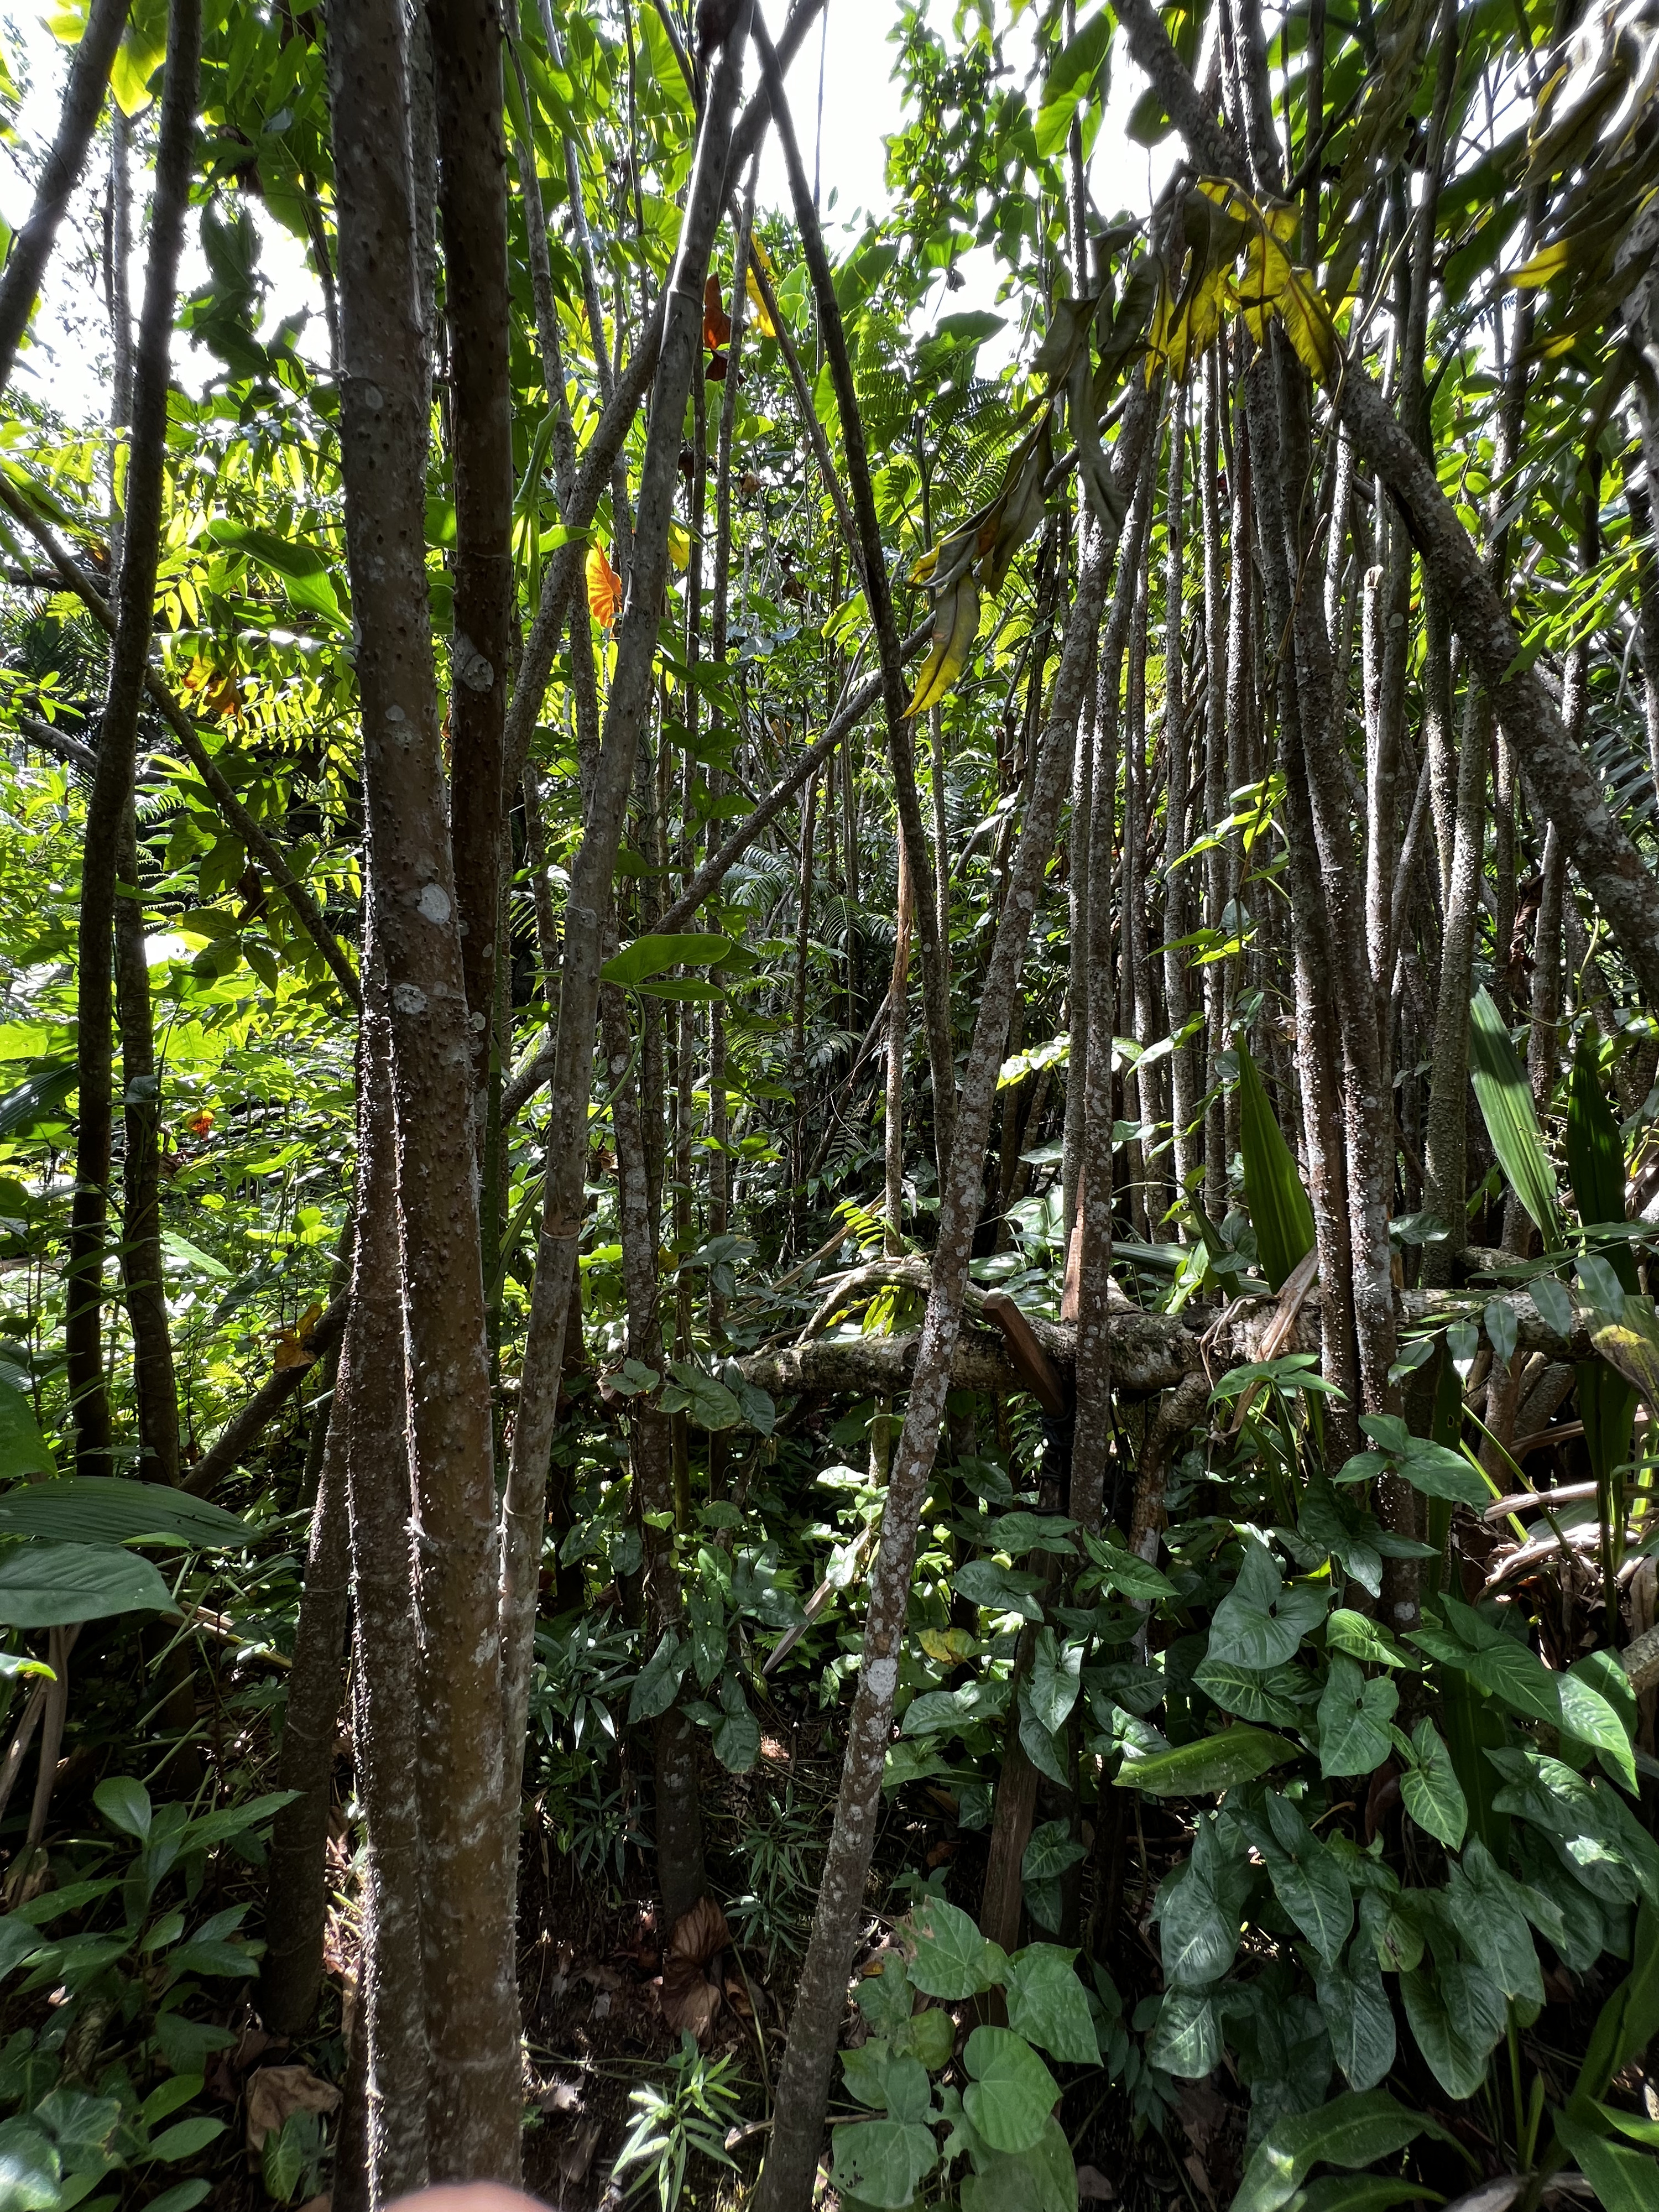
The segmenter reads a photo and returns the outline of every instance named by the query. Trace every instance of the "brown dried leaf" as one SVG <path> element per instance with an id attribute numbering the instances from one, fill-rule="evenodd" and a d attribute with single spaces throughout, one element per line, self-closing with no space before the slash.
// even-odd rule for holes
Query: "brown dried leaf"
<path id="1" fill-rule="evenodd" d="M 335 2111 L 341 2101 L 341 2091 L 302 2064 L 261 2068 L 250 2075 L 246 2087 L 246 2139 L 249 2150 L 258 2154 L 269 2131 L 279 2129 L 294 2112 L 306 2111 L 325 2114 Z"/>
<path id="2" fill-rule="evenodd" d="M 660 2003 L 664 2020 L 676 2033 L 689 2028 L 701 2044 L 708 2034 L 722 2000 L 719 1988 L 708 1978 L 700 1962 L 674 1955 L 666 1962 L 660 1984 Z"/>
<path id="3" fill-rule="evenodd" d="M 690 1960 L 702 1966 L 731 1943 L 730 1929 L 722 1908 L 712 1896 L 706 1894 L 675 1923 L 670 1936 L 668 1950 L 672 1960 Z"/>
<path id="4" fill-rule="evenodd" d="M 1081 2202 L 1112 2202 L 1117 2193 L 1113 2184 L 1093 2165 L 1084 2165 L 1077 2166 L 1076 2176 L 1079 2197 Z"/>

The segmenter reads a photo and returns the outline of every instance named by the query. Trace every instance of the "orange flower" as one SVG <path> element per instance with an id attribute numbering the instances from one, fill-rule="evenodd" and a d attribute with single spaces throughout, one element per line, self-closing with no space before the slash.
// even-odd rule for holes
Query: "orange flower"
<path id="1" fill-rule="evenodd" d="M 623 580 L 611 566 L 605 547 L 596 541 L 589 550 L 586 562 L 586 597 L 592 615 L 606 630 L 613 628 L 621 611 L 623 592 Z"/>

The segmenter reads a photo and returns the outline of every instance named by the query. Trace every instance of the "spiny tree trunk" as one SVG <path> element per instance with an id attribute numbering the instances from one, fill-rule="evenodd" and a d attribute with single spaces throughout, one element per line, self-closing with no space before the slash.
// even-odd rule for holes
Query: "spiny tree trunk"
<path id="1" fill-rule="evenodd" d="M 467 1013 L 428 605 L 424 551 L 427 360 L 410 305 L 418 296 L 414 178 L 410 164 L 407 52 L 402 14 L 392 0 L 369 0 L 331 30 L 330 77 L 339 223 L 343 356 L 341 447 L 362 728 L 372 927 L 386 972 L 403 1244 L 402 1304 L 409 1349 L 417 1540 L 414 1590 L 422 1667 L 419 1789 L 422 1844 L 421 1939 L 430 2069 L 426 2158 L 432 2179 L 515 2178 L 519 2164 L 518 2024 L 508 1873 L 500 1826 L 502 1751 L 490 1385 L 472 1149 Z"/>
<path id="2" fill-rule="evenodd" d="M 117 587 L 114 636 L 94 784 L 88 800 L 79 918 L 78 1032 L 78 1129 L 66 1287 L 65 1353 L 78 1465 L 82 1474 L 106 1474 L 112 1430 L 102 1366 L 102 1289 L 112 1152 L 112 963 L 117 878 L 123 828 L 131 804 L 137 731 L 151 639 L 163 512 L 169 362 L 179 265 L 191 176 L 201 45 L 200 0 L 169 0 L 167 56 L 158 139 L 149 253 L 136 357 L 121 568 Z"/>

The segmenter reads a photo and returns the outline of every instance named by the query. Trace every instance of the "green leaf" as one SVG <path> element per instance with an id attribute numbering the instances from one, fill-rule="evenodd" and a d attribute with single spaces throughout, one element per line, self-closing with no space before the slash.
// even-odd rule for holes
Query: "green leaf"
<path id="1" fill-rule="evenodd" d="M 977 2172 L 964 2174 L 959 2185 L 963 2212 L 1079 2212 L 1076 2168 L 1070 2146 L 1058 2122 L 1050 2118 L 1033 2147 L 1020 2154 L 976 2153 Z"/>
<path id="2" fill-rule="evenodd" d="M 1314 2165 L 1324 2163 L 1356 2170 L 1398 2154 L 1423 2132 L 1428 2123 L 1379 2089 L 1346 2094 L 1311 2112 L 1285 2115 L 1274 2123 L 1253 2154 L 1231 2212 L 1275 2212 L 1292 2197 Z"/>
<path id="3" fill-rule="evenodd" d="M 61 2163 L 58 2151 L 43 2133 L 21 2116 L 0 2122 L 0 2197 L 11 2212 L 58 2212 L 60 2203 Z"/>
<path id="4" fill-rule="evenodd" d="M 630 1697 L 628 1716 L 629 1725 L 659 1716 L 672 1705 L 692 1656 L 690 1646 L 683 1643 L 672 1629 L 665 1632 L 653 1654 L 635 1680 Z"/>
<path id="5" fill-rule="evenodd" d="M 1401 1790 L 1405 1809 L 1417 1826 L 1453 1850 L 1461 1847 L 1468 1823 L 1468 1808 L 1465 1795 L 1458 1781 L 1449 1749 L 1427 1719 L 1418 1722 L 1411 1738 L 1413 1759 L 1401 1774 Z"/>
<path id="6" fill-rule="evenodd" d="M 1589 2126 L 1564 2114 L 1556 2117 L 1556 2130 L 1564 2147 L 1570 2152 L 1607 2212 L 1653 2212 L 1659 2203 L 1659 2177 L 1652 2156 L 1609 2142 L 1598 2136 Z"/>
<path id="7" fill-rule="evenodd" d="M 1241 1042 L 1238 1046 L 1241 1146 L 1246 1200 L 1255 1231 L 1258 1255 L 1270 1285 L 1276 1292 L 1314 1246 L 1315 1237 L 1312 1208 L 1291 1152 L 1280 1131 L 1249 1051 Z"/>
<path id="8" fill-rule="evenodd" d="M 50 1064 L 33 1072 L 0 1100 L 0 1138 L 10 1138 L 52 1114 L 78 1085 L 78 1064 L 71 1059 Z"/>
<path id="9" fill-rule="evenodd" d="M 927 2007 L 904 2021 L 896 2036 L 896 2048 L 903 2047 L 910 2056 L 916 2057 L 929 2072 L 940 2072 L 950 2062 L 955 2048 L 956 2026 L 949 2014 L 938 2007 Z"/>
<path id="10" fill-rule="evenodd" d="M 951 1577 L 952 1588 L 975 1605 L 1000 1612 L 1014 1612 L 1034 1622 L 1042 1620 L 1043 1608 L 1036 1594 L 1043 1588 L 1042 1578 L 1031 1572 L 1006 1569 L 986 1558 L 969 1561 Z"/>
<path id="11" fill-rule="evenodd" d="M 149 1838 L 152 1820 L 152 1808 L 149 1793 L 143 1784 L 131 1777 L 116 1776 L 101 1780 L 94 1790 L 94 1800 L 100 1811 L 118 1829 L 142 1842 Z"/>
<path id="12" fill-rule="evenodd" d="M 1298 1808 L 1279 1793 L 1269 1793 L 1265 1801 L 1265 1820 L 1259 1814 L 1246 1814 L 1246 1826 L 1266 1865 L 1278 1899 L 1325 1962 L 1336 1961 L 1352 1927 L 1354 1910 L 1348 1877 L 1338 1857 L 1310 1832 Z"/>
<path id="13" fill-rule="evenodd" d="M 1474 1609 L 1447 1595 L 1440 1601 L 1452 1635 L 1433 1628 L 1412 1632 L 1409 1639 L 1438 1660 L 1472 1675 L 1482 1689 L 1529 1718 L 1541 1720 L 1611 1757 L 1632 1789 L 1637 1785 L 1629 1735 L 1618 1712 L 1600 1692 L 1581 1677 L 1549 1669 L 1529 1646 L 1482 1618 Z"/>
<path id="14" fill-rule="evenodd" d="M 1140 1602 L 1153 1603 L 1175 1595 L 1173 1583 L 1155 1566 L 1114 1543 L 1085 1532 L 1085 1542 L 1094 1566 L 1084 1579 L 1085 1585 L 1109 1594 L 1119 1594 Z"/>
<path id="15" fill-rule="evenodd" d="M 1596 1050 L 1589 1034 L 1581 1034 L 1568 1084 L 1565 1146 L 1567 1169 L 1580 1221 L 1586 1224 L 1618 1223 L 1626 1218 L 1625 1161 L 1619 1122 L 1603 1093 L 1599 1077 Z M 1625 1290 L 1634 1293 L 1639 1286 L 1634 1252 L 1626 1244 L 1613 1246 L 1606 1255 Z"/>
<path id="16" fill-rule="evenodd" d="M 1296 1727 L 1301 1718 L 1309 1680 L 1304 1672 L 1290 1663 L 1262 1672 L 1207 1657 L 1193 1673 L 1193 1682 L 1224 1711 L 1249 1722 Z"/>
<path id="17" fill-rule="evenodd" d="M 1559 1336 L 1570 1340 L 1574 1328 L 1574 1307 L 1570 1291 L 1559 1279 L 1552 1276 L 1540 1276 L 1533 1279 L 1527 1287 L 1544 1323 Z"/>
<path id="18" fill-rule="evenodd" d="M 1137 1759 L 1125 1758 L 1115 1779 L 1116 1786 L 1134 1788 L 1153 1796 L 1197 1796 L 1225 1790 L 1302 1755 L 1297 1747 L 1279 1736 L 1251 1726 L 1237 1726 L 1215 1735 Z"/>
<path id="19" fill-rule="evenodd" d="M 970 2085 L 963 2091 L 963 2108 L 975 2130 L 992 2148 L 1005 2152 L 1022 2152 L 1035 2146 L 1060 2096 L 1059 2087 L 1043 2062 L 1023 2037 L 1006 2028 L 981 2025 L 969 2036 L 963 2058 Z"/>
<path id="20" fill-rule="evenodd" d="M 739 1684 L 729 1673 L 721 1678 L 719 1693 L 723 1717 L 713 1731 L 713 1746 L 717 1758 L 727 1771 L 740 1774 L 750 1771 L 761 1749 L 761 1729 Z"/>
<path id="21" fill-rule="evenodd" d="M 1267 1671 L 1291 1659 L 1305 1636 L 1323 1619 L 1329 1597 L 1329 1583 L 1284 1585 L 1279 1569 L 1265 1546 L 1253 1537 L 1244 1542 L 1243 1563 L 1235 1586 L 1214 1609 L 1206 1656 L 1258 1671 Z"/>
<path id="22" fill-rule="evenodd" d="M 1327 1619 L 1327 1650 L 1342 1653 L 1369 1664 L 1415 1669 L 1418 1663 L 1386 1628 L 1375 1620 L 1348 1608 L 1337 1608 Z"/>
<path id="23" fill-rule="evenodd" d="M 331 629 L 345 632 L 351 627 L 341 606 L 332 577 L 343 572 L 343 563 L 304 540 L 220 518 L 209 525 L 204 535 L 209 542 L 227 551 L 237 552 L 281 577 L 289 602 L 304 612 L 316 615 Z"/>
<path id="24" fill-rule="evenodd" d="M 715 966 L 726 959 L 732 946 L 733 939 L 718 933 L 649 933 L 631 941 L 605 963 L 600 971 L 601 981 L 627 988 L 675 966 Z"/>
<path id="25" fill-rule="evenodd" d="M 1036 1642 L 1029 1692 L 1031 1710 L 1042 1726 L 1052 1733 L 1060 1729 L 1073 1708 L 1079 1694 L 1083 1650 L 1081 1644 L 1058 1647 L 1052 1628 L 1040 1629 Z"/>
<path id="26" fill-rule="evenodd" d="M 255 1539 L 247 1523 L 220 1507 L 167 1486 L 119 1478 L 68 1476 L 19 1488 L 0 1498 L 0 1532 L 68 1542 L 114 1546 L 145 1539 L 176 1542 L 198 1549 L 247 1547 Z"/>
<path id="27" fill-rule="evenodd" d="M 193 2115 L 175 2124 L 151 2140 L 148 2155 L 159 2161 L 170 2162 L 192 2156 L 224 2132 L 226 2123 L 210 2115 Z"/>
<path id="28" fill-rule="evenodd" d="M 1355 1661 L 1340 1653 L 1331 1659 L 1328 1677 L 1318 1706 L 1319 1743 L 1322 1774 L 1327 1777 L 1369 1775 L 1384 1762 L 1392 1748 L 1388 1726 L 1399 1704 L 1399 1693 L 1393 1681 L 1385 1676 L 1367 1680 Z"/>
<path id="29" fill-rule="evenodd" d="M 1502 1991 L 1480 1967 L 1459 1960 L 1437 1960 L 1432 1972 L 1420 1968 L 1403 1972 L 1400 1978 L 1403 2007 L 1422 2055 L 1448 2094 L 1461 2101 L 1474 2096 L 1485 2079 L 1488 2057 L 1504 2034 L 1507 2012 Z"/>
<path id="30" fill-rule="evenodd" d="M 1215 2069 L 1224 2053 L 1221 2025 L 1212 1996 L 1203 1991 L 1170 1989 L 1164 1993 L 1146 2046 L 1146 2062 L 1181 2079 L 1200 2080 Z"/>
<path id="31" fill-rule="evenodd" d="M 1111 38 L 1111 16 L 1103 8 L 1086 21 L 1066 43 L 1052 64 L 1043 85 L 1035 131 L 1037 153 L 1046 159 L 1064 146 L 1074 115 L 1084 103 L 1097 98 L 1105 74 Z"/>
<path id="32" fill-rule="evenodd" d="M 1498 1009 L 1483 986 L 1470 1001 L 1469 1048 L 1471 1081 L 1496 1154 L 1510 1184 L 1538 1229 L 1547 1249 L 1558 1249 L 1565 1241 L 1556 1179 L 1539 1127 L 1529 1083 Z"/>
<path id="33" fill-rule="evenodd" d="M 64 1625 L 138 1611 L 176 1611 L 167 1584 L 150 1561 L 123 1549 L 70 1543 L 51 1544 L 29 1540 L 9 1549 L 0 1560 L 0 1623 L 27 1628 Z"/>
<path id="34" fill-rule="evenodd" d="M 1498 1863 L 1480 1838 L 1471 1838 L 1459 1864 L 1451 1868 L 1446 1905 L 1463 1950 L 1486 1971 L 1506 1996 L 1542 2008 L 1545 1993 L 1532 1934 L 1522 1906 L 1522 1888 Z"/>
<path id="35" fill-rule="evenodd" d="M 927 1899 L 915 1907 L 910 1923 L 916 1952 L 908 1969 L 910 1981 L 921 1993 L 951 2002 L 975 1995 L 1004 1981 L 1008 1957 L 1000 1946 L 985 1938 L 968 1914 L 943 1899 Z"/>
<path id="36" fill-rule="evenodd" d="M 29 1396 L 12 1384 L 0 1381 L 0 1480 L 9 1482 L 36 1475 L 56 1475 L 54 1459 L 39 1428 Z M 7 1500 L 0 1500 L 0 1515 L 3 1515 Z M 0 1518 L 0 1528 L 9 1525 Z"/>
<path id="37" fill-rule="evenodd" d="M 1374 1951 L 1362 1935 L 1350 1948 L 1346 1966 L 1338 1960 L 1322 1964 L 1316 1975 L 1316 1993 L 1335 2060 L 1353 2091 L 1371 2090 L 1386 2077 L 1394 2063 L 1397 2043 L 1394 2018 Z"/>
<path id="38" fill-rule="evenodd" d="M 1062 2062 L 1093 2066 L 1099 2063 L 1099 2048 L 1085 1992 L 1074 1968 L 1075 1951 L 1038 1942 L 1026 1947 L 1011 1957 L 1005 1980 L 1009 2028 Z"/>
<path id="39" fill-rule="evenodd" d="M 210 2193 L 211 2183 L 205 2178 L 198 2177 L 179 2182 L 149 2200 L 145 2212 L 190 2212 Z"/>
<path id="40" fill-rule="evenodd" d="M 1160 1929 L 1159 1949 L 1166 1981 L 1171 1988 L 1205 1990 L 1224 1976 L 1236 1955 L 1241 1935 L 1241 1899 L 1224 1893 L 1211 1866 L 1202 1863 L 1196 1849 L 1193 1856 L 1176 1867 L 1159 1887 L 1154 1910 Z"/>

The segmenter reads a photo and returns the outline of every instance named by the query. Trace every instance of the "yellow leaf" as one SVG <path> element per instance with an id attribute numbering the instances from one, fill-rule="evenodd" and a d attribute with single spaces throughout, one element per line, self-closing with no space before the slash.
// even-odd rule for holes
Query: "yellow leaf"
<path id="1" fill-rule="evenodd" d="M 690 535 L 685 526 L 678 520 L 671 519 L 668 527 L 667 549 L 671 560 L 678 569 L 684 571 L 688 568 L 690 546 Z"/>
<path id="2" fill-rule="evenodd" d="M 748 300 L 755 313 L 757 331 L 763 338 L 775 338 L 777 331 L 757 283 L 752 265 L 745 272 L 745 289 Z M 757 257 L 762 258 L 764 267 L 763 249 L 758 249 Z"/>
<path id="3" fill-rule="evenodd" d="M 1563 239 L 1543 248 L 1506 279 L 1510 286 L 1520 289 L 1537 289 L 1550 283 L 1566 270 L 1572 248 L 1571 240 Z"/>
<path id="4" fill-rule="evenodd" d="M 959 1628 L 945 1630 L 933 1628 L 921 1631 L 918 1639 L 924 1655 L 940 1664 L 955 1666 L 976 1655 L 980 1648 L 977 1639 L 968 1632 Z"/>
<path id="5" fill-rule="evenodd" d="M 970 574 L 963 573 L 951 592 L 941 597 L 936 607 L 932 652 L 906 712 L 907 720 L 939 702 L 950 690 L 965 664 L 977 634 L 980 603 L 978 588 Z"/>

